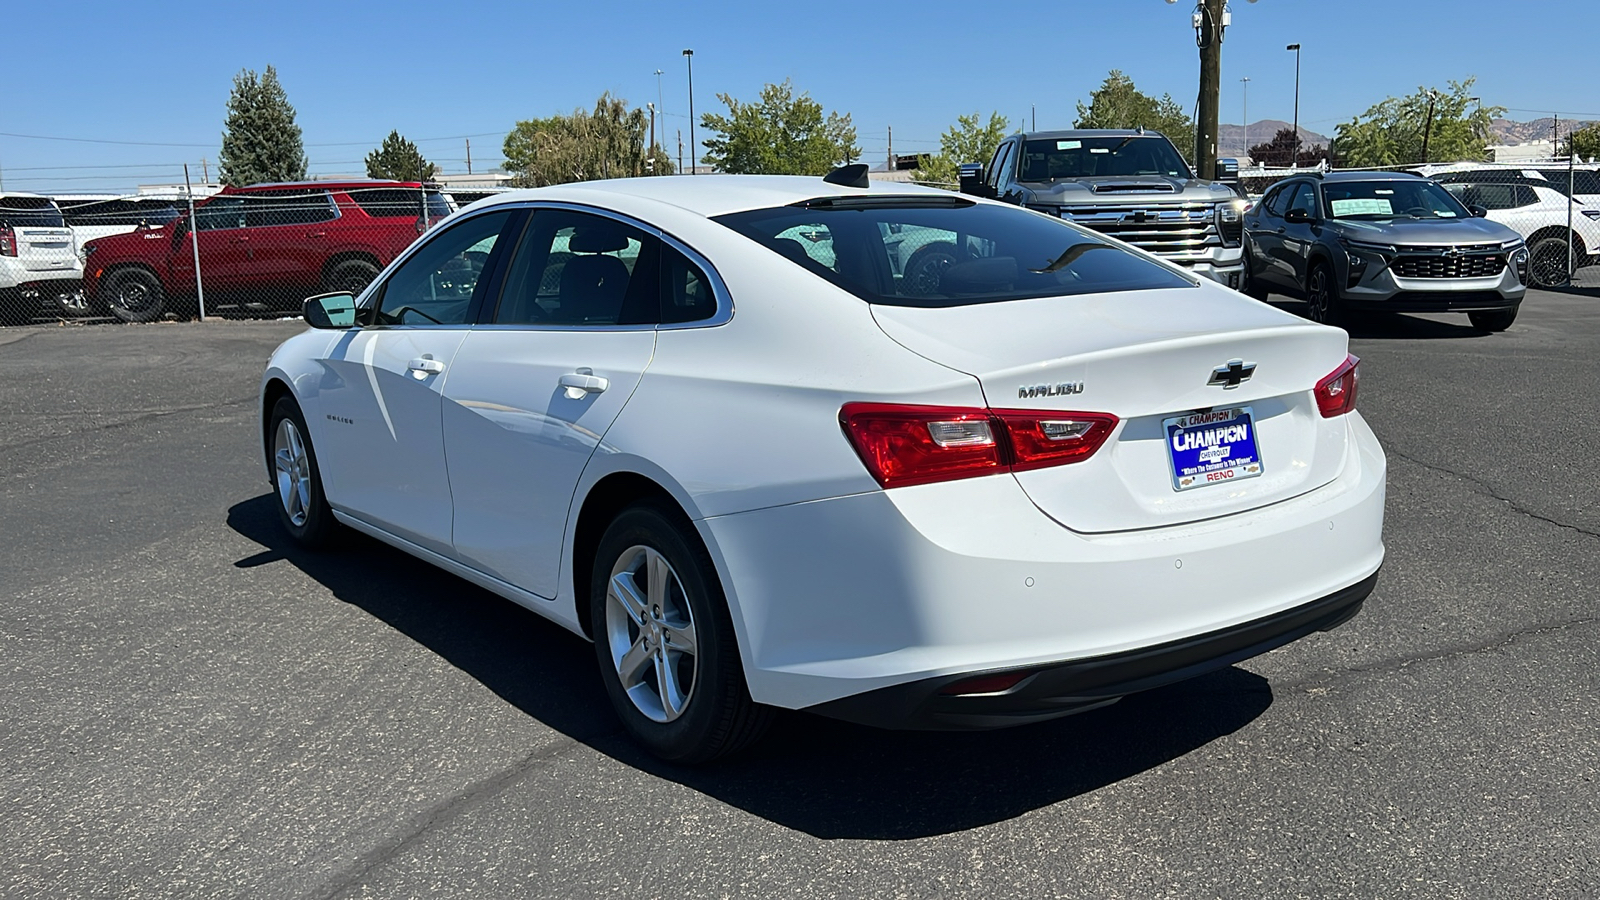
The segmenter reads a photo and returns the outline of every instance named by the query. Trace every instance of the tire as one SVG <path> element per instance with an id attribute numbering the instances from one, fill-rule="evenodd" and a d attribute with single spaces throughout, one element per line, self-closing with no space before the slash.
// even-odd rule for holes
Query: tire
<path id="1" fill-rule="evenodd" d="M 1333 272 L 1326 262 L 1318 261 L 1312 263 L 1307 275 L 1305 297 L 1308 309 L 1307 318 L 1319 323 L 1329 325 L 1337 325 L 1343 319 L 1343 312 Z"/>
<path id="2" fill-rule="evenodd" d="M 1529 286 L 1543 288 L 1565 285 L 1568 281 L 1567 263 L 1568 259 L 1568 240 L 1563 237 L 1552 236 L 1538 240 L 1529 249 L 1529 260 L 1528 264 Z"/>
<path id="3" fill-rule="evenodd" d="M 957 261 L 957 249 L 954 244 L 942 241 L 928 244 L 915 251 L 907 262 L 902 273 L 902 292 L 912 296 L 930 296 L 939 292 L 939 287 L 944 271 Z"/>
<path id="4" fill-rule="evenodd" d="M 12 290 L 0 290 L 0 326 L 22 325 L 31 324 L 33 316 L 29 312 L 28 302 L 20 291 Z"/>
<path id="5" fill-rule="evenodd" d="M 1484 311 L 1468 312 L 1468 318 L 1474 328 L 1489 332 L 1502 332 L 1507 330 L 1514 322 L 1518 314 L 1518 309 L 1513 308 L 1508 310 Z"/>
<path id="6" fill-rule="evenodd" d="M 349 260 L 335 266 L 329 271 L 324 286 L 328 292 L 345 291 L 358 296 L 379 274 L 378 266 L 363 260 Z"/>
<path id="7" fill-rule="evenodd" d="M 342 528 L 333 517 L 322 487 L 314 449 L 300 409 L 292 397 L 283 396 L 274 404 L 268 424 L 268 435 L 275 503 L 281 524 L 297 544 L 310 549 L 324 549 L 334 545 Z"/>
<path id="8" fill-rule="evenodd" d="M 89 315 L 93 313 L 93 306 L 80 286 L 66 290 L 56 290 L 52 292 L 52 305 L 61 315 L 69 317 L 80 317 Z"/>
<path id="9" fill-rule="evenodd" d="M 128 323 L 143 323 L 160 319 L 165 309 L 165 297 L 160 281 L 154 274 L 142 269 L 125 269 L 112 275 L 103 289 L 101 300 L 114 317 Z"/>
<path id="10" fill-rule="evenodd" d="M 650 752 L 664 760 L 685 764 L 703 763 L 738 751 L 758 738 L 770 723 L 774 710 L 755 704 L 749 696 L 726 601 L 709 554 L 681 511 L 651 502 L 626 508 L 610 523 L 599 543 L 590 582 L 590 617 L 603 686 L 627 731 Z"/>
<path id="11" fill-rule="evenodd" d="M 1241 288 L 1241 292 L 1258 301 L 1266 301 L 1270 293 L 1264 284 L 1255 277 L 1253 272 L 1255 265 L 1252 255 L 1247 250 L 1243 255 L 1244 269 L 1242 277 L 1244 282 Z"/>

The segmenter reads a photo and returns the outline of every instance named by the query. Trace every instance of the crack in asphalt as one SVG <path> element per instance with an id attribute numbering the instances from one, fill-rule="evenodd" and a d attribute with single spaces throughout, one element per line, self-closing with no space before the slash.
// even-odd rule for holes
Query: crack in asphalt
<path id="1" fill-rule="evenodd" d="M 575 738 L 567 737 L 551 747 L 532 752 L 509 767 L 446 798 L 409 819 L 401 829 L 379 844 L 359 856 L 354 863 L 311 896 L 327 900 L 338 897 L 359 884 L 371 872 L 398 856 L 437 828 L 498 795 L 530 773 L 551 763 L 585 743 Z"/>
<path id="2" fill-rule="evenodd" d="M 1491 486 L 1479 478 L 1419 459 L 1386 446 L 1385 451 L 1390 457 L 1397 457 L 1425 469 L 1455 477 L 1476 487 L 1480 494 L 1505 503 L 1513 511 L 1523 516 L 1581 534 L 1593 538 L 1600 538 L 1600 531 L 1561 521 L 1527 508 L 1515 499 L 1502 495 Z"/>
<path id="3" fill-rule="evenodd" d="M 125 420 L 107 423 L 83 429 L 76 429 L 60 434 L 48 435 L 13 443 L 0 444 L 0 450 L 12 450 L 65 439 L 132 426 L 156 419 L 173 415 L 219 409 L 254 403 L 257 399 L 254 395 L 246 398 L 221 401 L 215 403 L 176 407 L 148 411 Z"/>
<path id="4" fill-rule="evenodd" d="M 1489 641 L 1432 650 L 1412 655 L 1392 658 L 1375 664 L 1326 672 L 1322 677 L 1307 677 L 1296 680 L 1274 679 L 1274 685 L 1297 690 L 1341 684 L 1365 675 L 1404 670 L 1414 664 L 1441 661 L 1496 652 L 1526 639 L 1582 627 L 1600 625 L 1600 616 L 1591 616 L 1535 625 L 1503 633 Z"/>

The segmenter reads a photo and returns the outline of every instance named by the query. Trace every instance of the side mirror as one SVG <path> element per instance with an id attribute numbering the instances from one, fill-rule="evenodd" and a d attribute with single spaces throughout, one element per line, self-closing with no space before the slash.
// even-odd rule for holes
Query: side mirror
<path id="1" fill-rule="evenodd" d="M 1219 183 L 1230 184 L 1235 184 L 1239 182 L 1239 163 L 1237 159 L 1231 158 L 1223 158 L 1216 160 L 1213 180 Z"/>
<path id="2" fill-rule="evenodd" d="M 1482 218 L 1487 217 L 1488 211 L 1485 207 L 1478 205 L 1471 205 L 1467 207 L 1473 217 Z"/>
<path id="3" fill-rule="evenodd" d="M 987 187 L 984 183 L 984 165 L 977 163 L 965 163 L 959 167 L 959 189 L 961 193 L 978 196 L 987 196 Z"/>
<path id="4" fill-rule="evenodd" d="M 355 296 L 348 292 L 335 292 L 315 296 L 305 299 L 303 306 L 303 319 L 311 327 L 321 329 L 337 329 L 353 327 L 356 323 Z"/>
<path id="5" fill-rule="evenodd" d="M 1285 213 L 1284 218 L 1286 222 L 1293 223 L 1306 223 L 1312 221 L 1312 217 L 1310 213 L 1303 209 L 1291 209 Z"/>

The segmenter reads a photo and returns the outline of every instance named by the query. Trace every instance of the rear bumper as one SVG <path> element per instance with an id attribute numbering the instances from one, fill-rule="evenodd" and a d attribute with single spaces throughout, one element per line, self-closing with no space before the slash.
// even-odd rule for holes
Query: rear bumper
<path id="1" fill-rule="evenodd" d="M 1270 651 L 1314 632 L 1332 630 L 1357 614 L 1379 578 L 1376 572 L 1362 581 L 1306 604 L 1250 622 L 1148 648 L 1033 667 L 1021 682 L 1003 692 L 968 695 L 941 694 L 946 687 L 980 673 L 946 675 L 876 690 L 809 707 L 807 711 L 863 724 L 896 729 L 955 730 L 999 728 L 1052 719 L 1103 706 L 1124 696 L 1191 678 Z"/>

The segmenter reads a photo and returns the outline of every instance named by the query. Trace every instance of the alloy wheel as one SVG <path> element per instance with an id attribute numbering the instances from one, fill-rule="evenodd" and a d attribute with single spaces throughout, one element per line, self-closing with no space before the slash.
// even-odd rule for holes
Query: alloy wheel
<path id="1" fill-rule="evenodd" d="M 1326 324 L 1331 321 L 1333 301 L 1331 287 L 1326 268 L 1319 265 L 1312 269 L 1308 279 L 1306 298 L 1309 309 L 1309 318 L 1317 322 Z"/>
<path id="2" fill-rule="evenodd" d="M 696 630 L 691 608 L 682 583 L 669 561 L 655 548 L 636 544 L 620 554 L 607 584 L 605 603 L 605 640 L 621 686 L 637 710 L 654 722 L 671 722 L 685 713 L 693 696 L 699 672 Z"/>
<path id="3" fill-rule="evenodd" d="M 279 420 L 274 439 L 274 455 L 275 481 L 280 502 L 290 522 L 298 528 L 304 526 L 308 520 L 311 501 L 311 484 L 310 459 L 303 439 L 295 423 L 287 417 Z"/>

